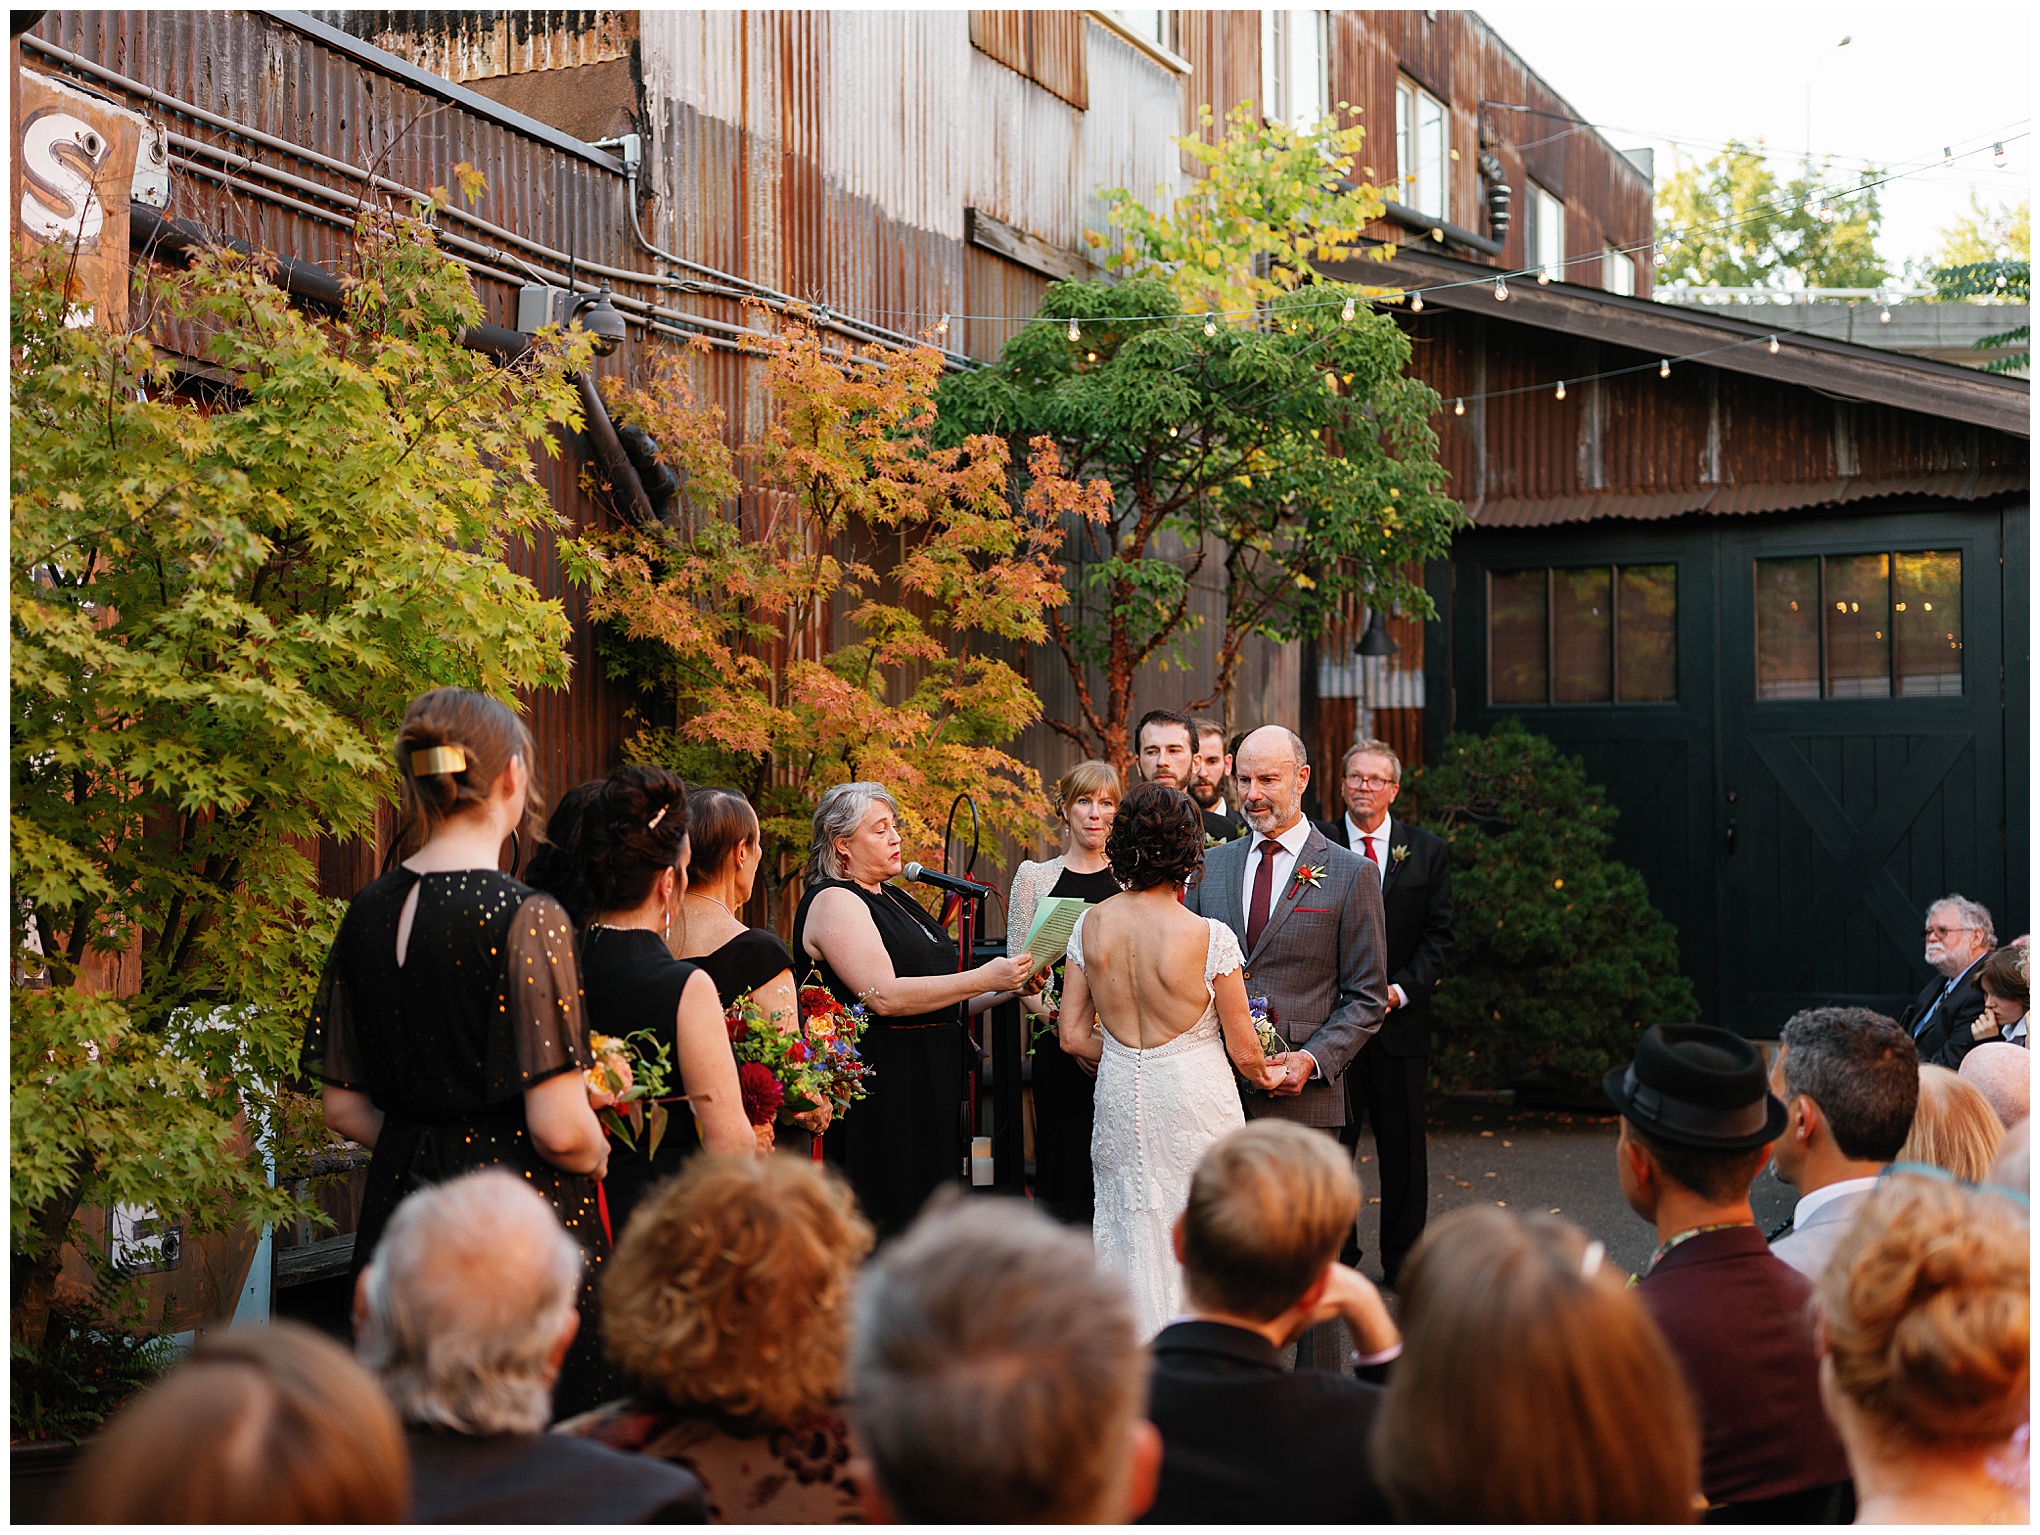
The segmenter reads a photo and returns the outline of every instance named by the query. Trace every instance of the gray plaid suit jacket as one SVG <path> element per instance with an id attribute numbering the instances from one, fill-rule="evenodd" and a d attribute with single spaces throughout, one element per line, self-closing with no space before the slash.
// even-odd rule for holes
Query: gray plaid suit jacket
<path id="1" fill-rule="evenodd" d="M 1310 1126 L 1336 1128 L 1346 1123 L 1346 1098 L 1339 1077 L 1380 1026 L 1387 1000 L 1385 925 L 1378 870 L 1368 859 L 1331 843 L 1314 826 L 1303 846 L 1297 866 L 1324 864 L 1325 879 L 1315 888 L 1293 878 L 1277 895 L 1259 944 L 1246 957 L 1248 994 L 1268 996 L 1277 1028 L 1292 1046 L 1305 1046 L 1318 1061 L 1324 1080 L 1309 1082 L 1297 1097 L 1244 1093 L 1248 1115 L 1287 1118 Z M 1261 837 L 1251 833 L 1207 851 L 1203 877 L 1186 895 L 1189 910 L 1228 924 L 1247 951 L 1243 883 Z"/>

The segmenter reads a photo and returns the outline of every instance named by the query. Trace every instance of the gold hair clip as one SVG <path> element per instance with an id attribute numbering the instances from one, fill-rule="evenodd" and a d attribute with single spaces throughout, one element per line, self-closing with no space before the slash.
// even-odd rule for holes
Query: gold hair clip
<path id="1" fill-rule="evenodd" d="M 671 807 L 669 806 L 661 808 L 659 812 L 648 822 L 647 831 L 655 830 L 663 820 Z"/>
<path id="2" fill-rule="evenodd" d="M 411 753 L 411 766 L 414 776 L 421 777 L 464 772 L 467 766 L 467 758 L 463 748 L 455 745 L 443 745 Z"/>

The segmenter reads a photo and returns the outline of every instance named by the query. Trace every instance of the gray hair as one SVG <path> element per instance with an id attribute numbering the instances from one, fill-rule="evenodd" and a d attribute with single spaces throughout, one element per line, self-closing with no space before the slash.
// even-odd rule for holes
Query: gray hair
<path id="1" fill-rule="evenodd" d="M 836 839 L 853 835 L 873 803 L 884 804 L 899 820 L 900 810 L 897 801 L 882 784 L 871 781 L 857 781 L 834 786 L 823 794 L 814 813 L 812 842 L 806 876 L 810 885 L 825 879 L 843 880 L 849 876 L 835 846 Z"/>
<path id="2" fill-rule="evenodd" d="M 1363 738 L 1355 741 L 1345 752 L 1341 760 L 1341 776 L 1350 769 L 1353 758 L 1362 754 L 1379 755 L 1389 760 L 1393 766 L 1394 782 L 1399 784 L 1403 771 L 1403 765 L 1399 755 L 1389 743 L 1376 738 Z"/>
<path id="3" fill-rule="evenodd" d="M 1980 931 L 1989 947 L 1996 947 L 1996 938 L 1992 916 L 1986 907 L 1959 894 L 1951 893 L 1931 903 L 1926 914 L 1929 923 L 1935 910 L 1948 909 L 1955 911 L 1966 927 Z"/>
<path id="4" fill-rule="evenodd" d="M 478 1435 L 543 1432 L 551 1416 L 552 1369 L 549 1358 L 577 1305 L 583 1252 L 532 1185 L 502 1169 L 485 1169 L 411 1194 L 393 1214 L 366 1273 L 367 1314 L 358 1348 L 363 1363 L 376 1373 L 404 1421 Z"/>
<path id="5" fill-rule="evenodd" d="M 1784 1051 L 1783 1076 L 1788 1094 L 1810 1098 L 1820 1107 L 1839 1151 L 1852 1160 L 1888 1162 L 1895 1157 L 1910 1131 L 1916 1110 L 1919 1086 L 1918 1053 L 1908 1033 L 1888 1017 L 1860 1007 L 1825 1007 L 1801 1011 L 1784 1023 L 1779 1036 Z"/>
<path id="6" fill-rule="evenodd" d="M 1148 1368 L 1122 1283 L 1097 1269 L 1089 1243 L 1017 1200 L 952 1200 L 927 1212 L 867 1268 L 857 1299 L 851 1355 L 852 1416 L 895 1515 L 906 1522 L 1071 1522 L 1120 1515 L 1105 1505 L 1126 1472 L 1134 1421 L 1144 1409 Z"/>

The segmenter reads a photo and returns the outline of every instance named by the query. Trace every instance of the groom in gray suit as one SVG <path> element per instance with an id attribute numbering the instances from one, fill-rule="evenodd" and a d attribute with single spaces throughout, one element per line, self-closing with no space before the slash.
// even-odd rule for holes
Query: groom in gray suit
<path id="1" fill-rule="evenodd" d="M 1209 850 L 1202 879 L 1185 896 L 1188 909 L 1232 927 L 1246 956 L 1248 994 L 1267 996 L 1275 1026 L 1290 1047 L 1290 1075 L 1271 1095 L 1250 1094 L 1245 1102 L 1250 1117 L 1276 1116 L 1335 1132 L 1346 1122 L 1346 1097 L 1340 1077 L 1381 1025 L 1386 1005 L 1386 934 L 1377 865 L 1328 841 L 1302 813 L 1302 794 L 1310 778 L 1304 743 L 1285 727 L 1267 726 L 1250 733 L 1236 749 L 1235 772 L 1250 833 Z"/>

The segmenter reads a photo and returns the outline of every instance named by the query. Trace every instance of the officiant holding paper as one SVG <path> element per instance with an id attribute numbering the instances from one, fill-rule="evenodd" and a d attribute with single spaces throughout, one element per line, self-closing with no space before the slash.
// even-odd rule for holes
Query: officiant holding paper
<path id="1" fill-rule="evenodd" d="M 1035 1114 L 1035 1198 L 1063 1222 L 1089 1226 L 1093 1202 L 1093 1173 L 1090 1153 L 1094 1080 L 1086 1065 L 1063 1053 L 1053 1028 L 1055 1000 L 1061 996 L 1062 966 L 1059 960 L 1049 986 L 1038 996 L 1021 998 L 1029 1034 Z M 1022 861 L 1013 878 L 1008 906 L 1009 947 L 1020 944 L 1035 928 L 1038 916 L 1062 929 L 1065 942 L 1073 911 L 1043 911 L 1052 900 L 1090 905 L 1120 893 L 1105 854 L 1107 836 L 1123 792 L 1120 777 L 1108 763 L 1092 760 L 1077 764 L 1056 784 L 1055 797 L 1064 832 L 1064 854 L 1044 862 Z M 1062 954 L 1063 946 L 1027 946 L 1037 955 Z"/>

